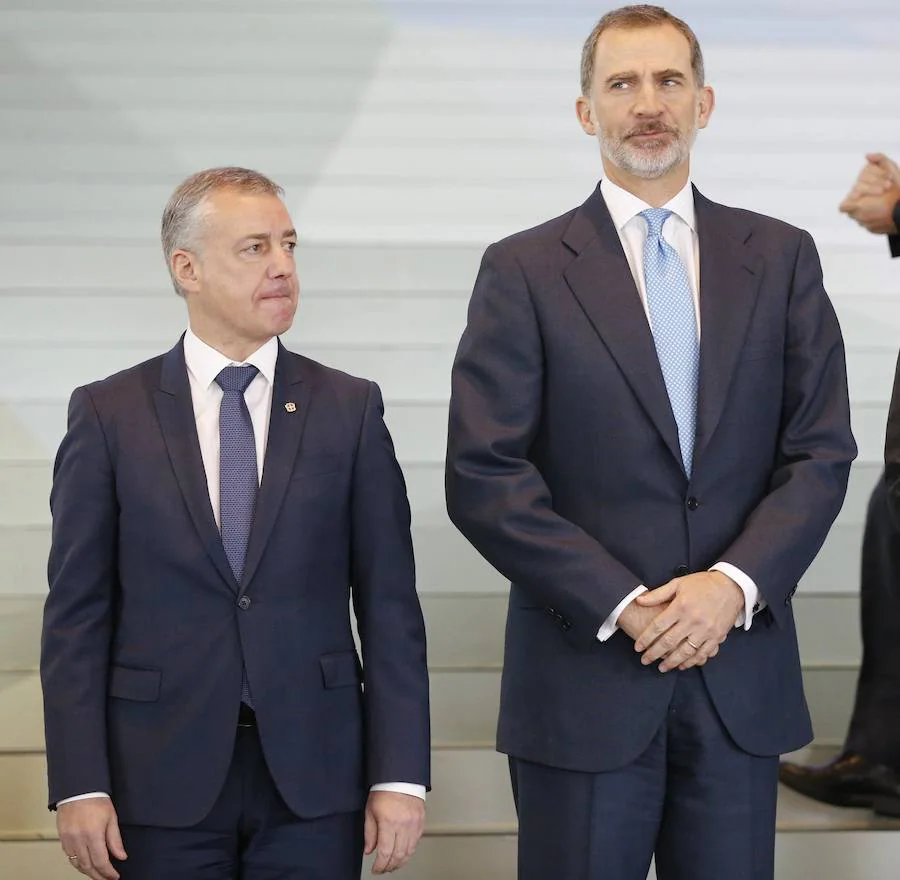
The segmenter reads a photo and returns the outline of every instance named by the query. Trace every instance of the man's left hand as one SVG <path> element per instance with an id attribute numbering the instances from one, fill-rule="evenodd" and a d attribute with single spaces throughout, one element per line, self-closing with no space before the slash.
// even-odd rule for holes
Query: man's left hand
<path id="1" fill-rule="evenodd" d="M 900 186 L 890 186 L 882 195 L 865 195 L 846 200 L 841 206 L 841 210 L 870 232 L 877 234 L 895 234 L 898 230 L 893 220 L 893 212 L 900 199 Z"/>
<path id="2" fill-rule="evenodd" d="M 636 640 L 634 649 L 642 654 L 641 662 L 646 665 L 662 660 L 659 668 L 661 672 L 703 665 L 716 654 L 744 608 L 744 594 L 737 584 L 719 571 L 706 571 L 674 579 L 656 589 L 638 596 L 635 601 L 644 606 L 652 606 L 670 603 Z"/>
<path id="3" fill-rule="evenodd" d="M 425 805 L 422 799 L 413 795 L 386 791 L 374 791 L 369 794 L 365 812 L 365 824 L 364 835 L 366 856 L 376 851 L 376 858 L 372 870 L 372 874 L 382 874 L 394 871 L 404 866 L 415 851 L 424 829 Z"/>

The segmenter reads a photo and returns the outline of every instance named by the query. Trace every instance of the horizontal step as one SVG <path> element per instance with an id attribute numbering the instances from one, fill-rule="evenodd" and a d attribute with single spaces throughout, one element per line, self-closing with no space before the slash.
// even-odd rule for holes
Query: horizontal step
<path id="1" fill-rule="evenodd" d="M 398 295 L 389 291 L 311 291 L 301 277 L 302 293 L 294 327 L 281 338 L 287 347 L 302 352 L 311 347 L 376 345 L 380 348 L 429 345 L 456 345 L 465 325 L 470 286 L 435 295 Z M 116 297 L 116 308 L 111 308 L 108 292 L 52 289 L 39 297 L 40 307 L 36 308 L 34 292 L 10 291 L 1 297 L 4 321 L 0 329 L 0 342 L 6 344 L 67 345 L 76 333 L 80 343 L 119 348 L 126 343 L 143 347 L 160 343 L 171 345 L 183 331 L 188 319 L 184 302 L 168 289 L 156 296 L 134 290 Z M 900 300 L 876 296 L 837 297 L 835 303 L 848 349 L 895 348 L 900 330 Z"/>
<path id="2" fill-rule="evenodd" d="M 47 460 L 26 459 L 18 461 L 0 461 L 0 525 L 39 524 L 50 522 L 50 514 L 48 500 L 52 475 L 52 463 Z M 402 462 L 414 525 L 453 529 L 446 512 L 445 487 L 445 468 L 442 461 Z M 861 461 L 853 465 L 845 502 L 835 524 L 842 526 L 863 526 L 869 497 L 883 470 L 882 463 Z"/>
<path id="3" fill-rule="evenodd" d="M 507 758 L 491 749 L 435 750 L 433 754 L 433 790 L 428 798 L 428 835 L 435 836 L 484 835 L 515 831 L 516 815 L 510 788 Z M 54 835 L 56 817 L 46 809 L 46 766 L 42 754 L 0 754 L 0 784 L 5 792 L 16 792 L 16 798 L 7 798 L 0 805 L 0 837 L 31 834 Z M 875 816 L 867 810 L 838 808 L 818 803 L 782 787 L 779 792 L 778 830 L 785 833 L 868 830 L 881 829 L 900 831 L 900 821 Z M 819 760 L 828 754 L 820 750 L 809 750 L 799 757 Z"/>
<path id="4" fill-rule="evenodd" d="M 892 877 L 895 873 L 900 832 L 845 831 L 840 833 L 779 834 L 776 843 L 776 876 L 781 880 L 807 880 L 811 877 L 857 880 Z M 515 880 L 517 839 L 511 835 L 465 836 L 426 837 L 402 875 L 407 880 L 467 880 L 472 877 L 487 880 Z M 32 842 L 0 842 L 0 859 L 9 877 L 18 880 L 71 880 L 73 872 L 66 862 L 56 840 Z M 370 876 L 368 859 L 361 875 L 364 879 Z M 656 880 L 652 869 L 646 880 Z"/>
<path id="5" fill-rule="evenodd" d="M 415 234 L 407 240 L 390 241 L 373 230 L 370 243 L 340 234 L 331 242 L 301 230 L 298 264 L 303 289 L 367 294 L 377 290 L 417 293 L 454 291 L 468 297 L 484 250 L 491 238 L 471 237 L 468 244 L 444 240 L 422 241 Z M 25 241 L 21 229 L 15 236 L 16 242 L 5 243 L 0 238 L 0 261 L 4 266 L 0 290 L 26 293 L 29 289 L 103 292 L 118 295 L 124 287 L 158 297 L 174 297 L 155 233 L 128 242 L 120 233 L 109 240 L 91 242 L 89 229 L 80 225 L 65 232 L 71 243 L 61 240 L 54 243 L 54 260 L 37 273 L 32 270 L 47 245 L 41 241 Z M 884 242 L 856 235 L 850 226 L 839 243 L 820 247 L 826 284 L 833 298 L 871 296 L 893 290 L 896 284 L 896 266 L 891 265 Z M 157 207 L 151 217 L 157 218 L 161 210 Z M 524 224 L 510 225 L 508 233 Z"/>
<path id="6" fill-rule="evenodd" d="M 8 464 L 51 461 L 66 429 L 68 393 L 58 397 L 9 400 L 0 409 L 0 468 Z M 387 397 L 385 401 L 385 418 L 392 435 L 398 457 L 402 464 L 410 462 L 442 466 L 446 453 L 449 403 L 446 399 L 400 399 Z M 860 454 L 855 467 L 865 464 L 878 468 L 883 457 L 885 428 L 888 404 L 886 398 L 880 402 L 856 401 L 852 403 L 852 424 Z M 0 297 L 0 310 L 4 300 Z M 884 394 L 890 396 L 889 387 Z"/>
<path id="7" fill-rule="evenodd" d="M 468 593 L 421 593 L 420 598 L 426 622 L 429 662 L 432 667 L 448 671 L 454 668 L 468 669 L 501 666 L 503 659 L 503 645 L 507 606 L 507 592 Z M 853 666 L 859 663 L 861 652 L 859 636 L 859 596 L 852 594 L 817 594 L 800 591 L 795 597 L 794 605 L 803 662 L 810 666 L 835 665 Z M 33 670 L 37 667 L 40 630 L 44 596 L 36 592 L 32 595 L 0 595 L 0 672 Z"/>
<path id="8" fill-rule="evenodd" d="M 430 672 L 431 690 L 432 738 L 435 748 L 455 749 L 494 743 L 500 694 L 500 669 L 432 668 Z M 44 741 L 39 677 L 36 671 L 0 671 L 0 744 L 0 752 L 41 752 Z M 829 665 L 804 668 L 804 683 L 817 743 L 834 745 L 843 741 L 852 707 L 858 673 L 856 667 Z"/>

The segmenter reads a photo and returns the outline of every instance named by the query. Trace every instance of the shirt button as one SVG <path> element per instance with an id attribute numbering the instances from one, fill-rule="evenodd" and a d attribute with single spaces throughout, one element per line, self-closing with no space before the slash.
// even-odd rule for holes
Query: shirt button
<path id="1" fill-rule="evenodd" d="M 251 605 L 251 599 L 247 596 L 242 596 L 239 600 L 237 604 L 240 609 L 245 611 L 249 609 Z"/>
<path id="2" fill-rule="evenodd" d="M 687 499 L 686 505 L 689 511 L 695 511 L 700 506 L 698 500 L 692 496 Z"/>

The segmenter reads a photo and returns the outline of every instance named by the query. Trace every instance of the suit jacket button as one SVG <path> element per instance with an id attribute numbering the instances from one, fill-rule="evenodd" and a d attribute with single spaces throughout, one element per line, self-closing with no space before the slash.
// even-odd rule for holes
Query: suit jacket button
<path id="1" fill-rule="evenodd" d="M 689 574 L 689 570 L 687 566 L 682 564 L 675 567 L 672 574 L 676 577 L 684 577 Z"/>
<path id="2" fill-rule="evenodd" d="M 686 504 L 688 510 L 693 511 L 697 510 L 699 506 L 699 501 L 694 497 L 692 496 L 687 499 Z"/>
<path id="3" fill-rule="evenodd" d="M 251 605 L 251 599 L 247 596 L 242 596 L 238 601 L 238 607 L 242 610 L 248 610 Z"/>

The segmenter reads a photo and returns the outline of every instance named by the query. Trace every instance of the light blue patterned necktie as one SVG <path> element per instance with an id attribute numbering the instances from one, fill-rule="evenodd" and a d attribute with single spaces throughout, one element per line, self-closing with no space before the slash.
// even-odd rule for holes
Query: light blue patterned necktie
<path id="1" fill-rule="evenodd" d="M 258 472 L 254 431 L 244 393 L 259 370 L 252 365 L 226 367 L 217 375 L 216 380 L 223 392 L 220 410 L 220 529 L 224 549 L 237 583 L 241 584 L 244 572 L 247 548 L 253 521 L 258 490 Z M 246 705 L 253 706 L 245 670 L 242 675 L 241 699 Z"/>
<path id="2" fill-rule="evenodd" d="M 642 210 L 641 215 L 647 223 L 648 233 L 644 246 L 643 257 L 647 303 L 656 350 L 678 431 L 680 449 L 686 474 L 691 475 L 697 420 L 699 345 L 694 299 L 685 267 L 674 248 L 662 238 L 662 227 L 672 212 L 662 208 Z"/>

